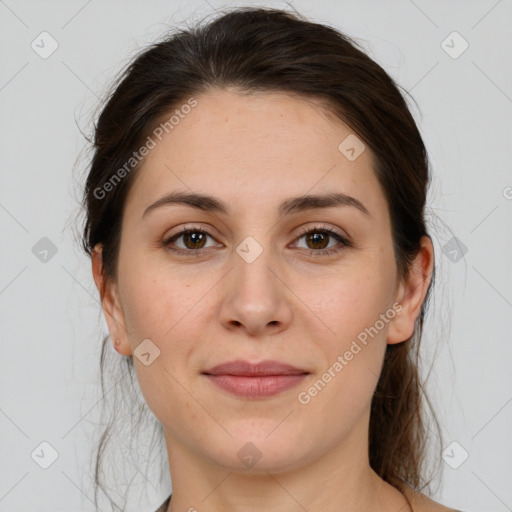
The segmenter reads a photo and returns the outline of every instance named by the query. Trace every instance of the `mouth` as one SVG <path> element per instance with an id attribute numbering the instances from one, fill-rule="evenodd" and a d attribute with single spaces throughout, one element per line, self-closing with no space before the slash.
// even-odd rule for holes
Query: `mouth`
<path id="1" fill-rule="evenodd" d="M 301 369 L 291 365 L 277 361 L 267 360 L 255 364 L 242 360 L 234 360 L 214 366 L 202 373 L 209 375 L 228 375 L 250 377 L 270 376 L 289 375 L 300 375 L 309 373 L 307 370 Z"/>
<path id="2" fill-rule="evenodd" d="M 257 364 L 252 364 L 246 361 L 238 360 L 221 364 L 213 367 L 203 373 L 209 381 L 221 389 L 237 396 L 248 398 L 264 398 L 276 395 L 297 385 L 305 379 L 310 372 L 285 363 L 274 361 L 264 361 Z"/>

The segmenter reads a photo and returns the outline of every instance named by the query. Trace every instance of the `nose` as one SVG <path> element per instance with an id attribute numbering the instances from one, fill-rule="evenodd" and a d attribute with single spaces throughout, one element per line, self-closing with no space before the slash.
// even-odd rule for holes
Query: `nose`
<path id="1" fill-rule="evenodd" d="M 242 330 L 251 336 L 262 336 L 276 334 L 288 328 L 291 322 L 293 314 L 291 300 L 293 295 L 286 283 L 284 273 L 276 262 L 272 260 L 270 250 L 260 250 L 258 256 L 254 258 L 254 246 L 242 244 L 238 247 L 238 252 L 233 254 L 234 268 L 228 274 L 222 297 L 222 302 L 220 310 L 220 319 L 225 328 L 229 330 Z"/>

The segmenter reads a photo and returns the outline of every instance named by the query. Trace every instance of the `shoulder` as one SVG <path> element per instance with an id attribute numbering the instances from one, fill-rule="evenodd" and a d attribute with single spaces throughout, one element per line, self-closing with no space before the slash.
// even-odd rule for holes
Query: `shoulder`
<path id="1" fill-rule="evenodd" d="M 443 505 L 435 501 L 421 492 L 416 491 L 410 486 L 406 484 L 402 484 L 401 489 L 404 494 L 407 498 L 411 504 L 413 508 L 413 512 L 462 512 Z"/>

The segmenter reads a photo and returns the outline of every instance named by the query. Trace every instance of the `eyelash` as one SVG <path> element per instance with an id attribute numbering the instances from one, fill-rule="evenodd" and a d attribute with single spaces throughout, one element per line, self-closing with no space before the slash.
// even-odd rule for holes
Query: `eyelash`
<path id="1" fill-rule="evenodd" d="M 319 256 L 335 254 L 341 251 L 345 247 L 351 247 L 352 245 L 348 240 L 336 232 L 331 228 L 324 226 L 322 227 L 315 227 L 308 229 L 304 229 L 299 237 L 295 238 L 298 240 L 311 233 L 319 233 L 327 235 L 336 239 L 342 244 L 341 248 L 334 249 L 334 248 L 314 250 L 316 249 L 304 249 L 310 251 L 312 256 Z M 191 233 L 200 233 L 213 238 L 208 232 L 200 228 L 193 227 L 187 228 L 173 235 L 164 241 L 163 244 L 168 251 L 187 256 L 200 256 L 209 249 L 189 249 L 173 248 L 170 244 L 184 235 Z"/>

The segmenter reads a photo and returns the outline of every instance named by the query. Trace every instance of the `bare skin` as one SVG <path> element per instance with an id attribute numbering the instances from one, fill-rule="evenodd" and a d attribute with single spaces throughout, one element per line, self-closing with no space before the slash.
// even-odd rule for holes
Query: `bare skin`
<path id="1" fill-rule="evenodd" d="M 402 488 L 402 491 L 409 501 L 412 508 L 412 512 L 460 512 L 453 509 L 442 505 L 422 493 L 417 492 L 408 485 L 404 484 Z"/>
<path id="2" fill-rule="evenodd" d="M 224 89 L 196 97 L 198 104 L 145 158 L 125 204 L 116 280 L 103 280 L 100 246 L 93 252 L 93 276 L 99 289 L 106 285 L 102 303 L 112 340 L 120 339 L 119 352 L 129 357 L 144 339 L 149 339 L 161 352 L 148 367 L 134 355 L 133 359 L 143 396 L 164 429 L 174 494 L 168 512 L 195 510 L 221 511 L 406 512 L 410 509 L 403 494 L 379 478 L 369 465 L 367 440 L 371 399 L 380 373 L 387 344 L 400 343 L 410 338 L 429 284 L 433 265 L 433 247 L 427 236 L 406 280 L 399 279 L 394 258 L 388 207 L 372 167 L 373 156 L 368 148 L 351 162 L 337 148 L 352 131 L 348 126 L 310 102 L 285 94 L 242 95 Z M 291 364 L 310 373 L 300 385 L 264 399 L 240 398 L 216 387 L 201 373 L 213 365 L 239 358 L 255 363 L 268 358 Z M 298 400 L 299 393 L 306 392 L 347 351 L 358 335 L 392 310 L 394 314 L 368 343 L 305 405 Z M 278 206 L 286 199 L 333 192 L 346 194 L 363 203 L 367 213 L 352 205 L 302 210 L 278 217 Z M 208 211 L 181 204 L 169 204 L 144 211 L 167 193 L 179 192 L 213 195 L 228 205 L 228 213 Z M 343 245 L 330 233 L 325 239 L 331 254 L 324 254 L 304 232 L 313 229 L 313 235 L 326 228 L 348 239 L 351 245 Z M 249 236 L 263 249 L 257 258 L 249 263 L 235 250 Z M 187 227 L 207 231 L 202 241 L 181 235 L 169 244 L 183 253 L 176 254 L 163 243 Z M 262 458 L 249 468 L 237 455 L 250 441 Z M 415 512 L 450 511 L 431 500 L 415 498 Z"/>

